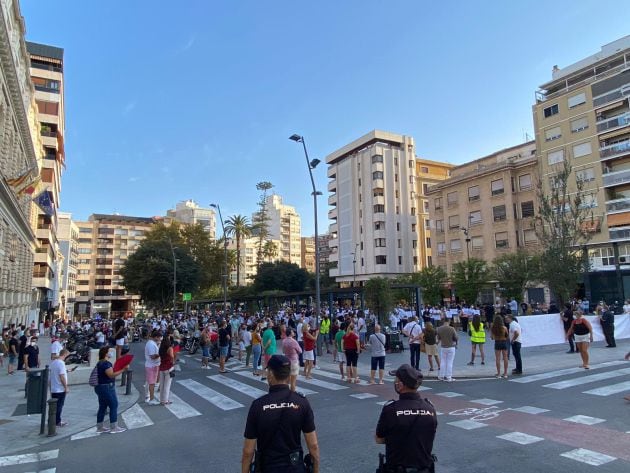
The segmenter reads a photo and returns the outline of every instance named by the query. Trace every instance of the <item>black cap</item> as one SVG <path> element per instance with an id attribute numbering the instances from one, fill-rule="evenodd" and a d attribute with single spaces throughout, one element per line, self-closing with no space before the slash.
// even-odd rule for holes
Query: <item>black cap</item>
<path id="1" fill-rule="evenodd" d="M 268 362 L 267 367 L 273 371 L 279 370 L 284 367 L 290 367 L 290 362 L 289 358 L 283 355 L 272 355 Z"/>
<path id="2" fill-rule="evenodd" d="M 397 369 L 389 372 L 390 375 L 396 377 L 406 386 L 412 389 L 417 389 L 420 385 L 423 379 L 422 373 L 414 368 L 408 364 L 403 364 Z"/>

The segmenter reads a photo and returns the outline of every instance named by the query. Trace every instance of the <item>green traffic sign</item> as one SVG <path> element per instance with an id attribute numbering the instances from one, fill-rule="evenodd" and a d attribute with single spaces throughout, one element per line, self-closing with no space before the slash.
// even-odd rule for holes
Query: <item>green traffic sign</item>
<path id="1" fill-rule="evenodd" d="M 191 293 L 183 293 L 182 298 L 183 301 L 191 301 L 192 299 Z"/>

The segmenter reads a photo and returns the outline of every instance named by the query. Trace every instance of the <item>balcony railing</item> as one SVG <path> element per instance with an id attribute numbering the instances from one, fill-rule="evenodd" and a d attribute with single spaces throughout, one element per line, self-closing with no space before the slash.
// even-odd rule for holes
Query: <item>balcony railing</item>
<path id="1" fill-rule="evenodd" d="M 630 198 L 620 198 L 622 199 L 617 199 L 606 202 L 606 211 L 609 212 L 624 211 L 630 209 Z"/>
<path id="2" fill-rule="evenodd" d="M 630 228 L 625 227 L 623 228 L 610 228 L 609 231 L 609 239 L 612 240 L 621 240 L 630 239 Z"/>
<path id="3" fill-rule="evenodd" d="M 625 114 L 610 118 L 597 123 L 597 131 L 602 132 L 625 126 L 630 125 L 630 113 L 625 113 Z"/>
<path id="4" fill-rule="evenodd" d="M 630 169 L 625 169 L 606 173 L 602 176 L 602 182 L 604 187 L 606 187 L 623 184 L 630 182 Z"/>
<path id="5" fill-rule="evenodd" d="M 609 158 L 624 154 L 630 152 L 630 139 L 621 142 L 606 146 L 600 147 L 600 158 Z"/>
<path id="6" fill-rule="evenodd" d="M 35 90 L 50 93 L 55 93 L 59 94 L 60 92 L 58 88 L 50 87 L 43 85 L 35 84 L 34 86 Z"/>
<path id="7" fill-rule="evenodd" d="M 47 130 L 42 129 L 40 133 L 41 135 L 41 136 L 57 138 L 57 131 Z"/>
<path id="8" fill-rule="evenodd" d="M 607 94 L 602 96 L 597 97 L 593 99 L 593 107 L 600 107 L 607 104 L 621 99 L 630 95 L 630 84 L 626 84 L 618 89 Z"/>

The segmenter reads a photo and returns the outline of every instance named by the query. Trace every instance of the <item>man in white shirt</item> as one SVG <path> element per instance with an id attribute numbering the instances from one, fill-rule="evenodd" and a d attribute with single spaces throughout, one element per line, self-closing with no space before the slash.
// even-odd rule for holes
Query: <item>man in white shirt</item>
<path id="1" fill-rule="evenodd" d="M 410 358 L 410 365 L 419 371 L 420 355 L 420 347 L 422 331 L 422 326 L 417 317 L 413 316 L 405 326 L 403 329 L 403 333 L 409 338 Z"/>
<path id="2" fill-rule="evenodd" d="M 68 392 L 67 371 L 66 369 L 65 360 L 69 352 L 67 349 L 61 349 L 58 354 L 51 363 L 49 367 L 50 373 L 50 390 L 52 399 L 57 399 L 56 424 L 59 427 L 63 427 L 67 425 L 67 423 L 61 420 L 62 411 L 64 406 L 66 395 Z"/>
<path id="3" fill-rule="evenodd" d="M 57 338 L 53 338 L 53 340 L 51 346 L 51 359 L 54 360 L 59 357 L 59 355 L 63 347 L 59 340 Z"/>
<path id="4" fill-rule="evenodd" d="M 512 374 L 522 374 L 521 344 L 521 327 L 519 323 L 515 320 L 513 315 L 507 315 L 506 320 L 509 325 L 509 336 L 512 349 L 512 353 L 514 357 L 516 364 L 516 368 L 512 372 Z"/>
<path id="5" fill-rule="evenodd" d="M 155 397 L 155 385 L 158 379 L 160 362 L 159 349 L 159 344 L 161 343 L 162 335 L 158 330 L 153 330 L 145 346 L 145 370 L 146 384 L 148 388 L 148 393 L 145 392 L 145 401 L 150 405 L 159 405 L 160 403 Z"/>

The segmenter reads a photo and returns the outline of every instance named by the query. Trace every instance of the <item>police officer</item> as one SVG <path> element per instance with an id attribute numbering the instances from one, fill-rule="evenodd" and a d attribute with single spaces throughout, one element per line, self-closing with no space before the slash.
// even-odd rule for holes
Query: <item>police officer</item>
<path id="1" fill-rule="evenodd" d="M 437 416 L 434 406 L 426 399 L 422 399 L 417 391 L 421 384 L 423 376 L 420 372 L 408 364 L 403 364 L 396 370 L 389 373 L 396 378 L 394 386 L 400 399 L 384 406 L 377 425 L 375 439 L 377 444 L 386 444 L 386 461 L 383 472 L 392 473 L 429 473 L 434 471 L 434 458 L 432 454 L 432 449 L 437 427 Z"/>
<path id="2" fill-rule="evenodd" d="M 603 313 L 599 316 L 602 329 L 607 344 L 606 347 L 611 348 L 616 347 L 616 343 L 614 333 L 614 313 L 608 305 L 604 303 L 603 306 Z"/>
<path id="3" fill-rule="evenodd" d="M 290 367 L 290 360 L 282 355 L 272 355 L 268 363 L 268 382 L 270 386 L 269 393 L 253 401 L 249 411 L 245 429 L 242 457 L 242 473 L 248 473 L 255 453 L 256 457 L 256 472 L 267 473 L 306 473 L 300 435 L 302 432 L 312 461 L 312 472 L 319 473 L 319 450 L 312 408 L 305 397 L 289 389 Z"/>

